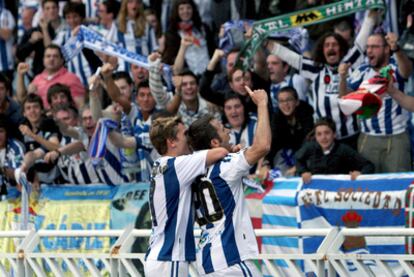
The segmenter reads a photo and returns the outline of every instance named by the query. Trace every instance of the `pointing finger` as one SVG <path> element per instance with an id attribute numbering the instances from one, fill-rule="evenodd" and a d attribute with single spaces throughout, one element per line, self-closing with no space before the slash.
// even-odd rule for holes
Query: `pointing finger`
<path id="1" fill-rule="evenodd" d="M 250 94 L 248 95 L 252 95 L 253 93 L 253 91 L 247 86 L 245 86 L 246 91 Z"/>

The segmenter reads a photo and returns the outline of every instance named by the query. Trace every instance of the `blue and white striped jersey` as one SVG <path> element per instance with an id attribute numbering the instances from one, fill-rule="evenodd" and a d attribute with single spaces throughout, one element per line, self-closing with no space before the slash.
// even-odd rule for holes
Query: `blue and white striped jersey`
<path id="1" fill-rule="evenodd" d="M 35 12 L 39 7 L 40 6 L 38 1 L 29 0 L 23 1 L 25 0 L 21 1 L 18 1 L 18 5 L 17 24 L 17 44 L 20 44 L 22 38 L 25 32 L 28 31 L 23 24 L 23 21 L 22 16 L 26 8 L 27 9 L 33 9 Z M 29 27 L 31 28 L 34 27 L 33 22 Z"/>
<path id="2" fill-rule="evenodd" d="M 82 4 L 83 2 L 85 5 L 86 18 L 89 19 L 97 18 L 97 13 L 99 0 L 82 0 Z"/>
<path id="3" fill-rule="evenodd" d="M 96 184 L 101 182 L 98 176 L 97 172 L 92 164 L 92 162 L 86 151 L 83 151 L 79 153 L 70 156 L 70 162 L 68 170 L 68 179 L 71 184 L 78 184 L 82 185 L 87 184 Z"/>
<path id="4" fill-rule="evenodd" d="M 149 247 L 146 256 L 146 260 L 169 261 L 195 261 L 195 242 L 193 234 L 194 226 L 194 216 L 192 208 L 192 193 L 191 186 L 197 176 L 205 174 L 207 151 L 200 151 L 192 154 L 175 157 L 164 156 L 155 161 L 152 173 L 149 200 L 152 222 L 152 233 L 150 238 Z"/>
<path id="5" fill-rule="evenodd" d="M 203 74 L 206 69 L 210 59 L 209 57 L 207 41 L 205 36 L 205 32 L 201 32 L 192 27 L 191 37 L 192 35 L 198 42 L 198 46 L 194 43 L 188 46 L 185 52 L 184 56 L 185 62 L 188 67 L 194 74 L 199 75 Z M 189 34 L 179 29 L 178 33 L 182 39 L 184 37 Z"/>
<path id="6" fill-rule="evenodd" d="M 110 141 L 107 141 L 105 155 L 103 161 L 103 163 L 95 168 L 99 179 L 101 183 L 112 185 L 118 185 L 130 182 L 129 178 L 122 173 L 122 169 L 121 160 L 120 156 L 119 149 L 114 146 Z"/>
<path id="7" fill-rule="evenodd" d="M 77 184 L 81 185 L 99 183 L 100 181 L 94 168 L 92 164 L 91 160 L 86 151 L 81 152 L 73 155 L 63 155 L 59 158 L 58 162 L 58 166 L 61 174 L 66 181 L 71 184 Z M 70 137 L 63 136 L 59 145 L 64 146 L 76 141 L 77 140 Z"/>
<path id="8" fill-rule="evenodd" d="M 94 72 L 93 67 L 89 63 L 82 51 L 74 57 L 69 61 L 67 63 L 67 67 L 69 71 L 77 75 L 80 79 L 83 85 L 88 86 L 88 79 Z M 58 32 L 53 42 L 54 43 L 62 47 L 71 36 L 71 30 L 68 28 L 59 32 Z"/>
<path id="9" fill-rule="evenodd" d="M 147 56 L 154 51 L 159 48 L 156 38 L 154 29 L 146 23 L 144 35 L 140 37 L 135 37 L 134 30 L 135 22 L 131 20 L 127 20 L 127 28 L 125 34 L 117 30 L 116 37 L 114 41 L 120 46 L 121 46 L 132 52 L 136 53 L 140 55 Z M 129 63 L 121 59 L 119 61 L 120 68 L 117 69 L 120 71 L 129 71 Z"/>
<path id="10" fill-rule="evenodd" d="M 137 155 L 139 159 L 139 166 L 141 170 L 136 177 L 138 181 L 149 181 L 150 173 L 153 162 L 151 155 L 153 150 L 153 146 L 151 142 L 149 134 L 152 121 L 151 115 L 147 120 L 144 120 L 143 116 L 140 110 L 138 108 L 136 114 L 134 121 L 133 128 L 133 135 L 137 142 L 138 147 L 137 148 Z"/>
<path id="11" fill-rule="evenodd" d="M 311 100 L 310 101 L 315 111 L 316 118 L 329 117 L 335 121 L 337 128 L 337 135 L 338 139 L 345 138 L 356 134 L 359 130 L 358 122 L 355 115 L 347 116 L 343 114 L 339 107 L 338 101 L 339 85 L 339 75 L 336 68 L 333 68 L 327 65 L 321 66 L 316 65 L 311 59 L 301 58 L 300 73 L 304 78 L 312 80 Z M 357 47 L 353 47 L 342 61 L 342 62 L 351 64 L 354 66 L 358 66 L 362 60 L 363 54 L 361 50 Z"/>
<path id="12" fill-rule="evenodd" d="M 229 127 L 231 129 L 230 132 L 230 144 L 231 144 L 235 145 L 240 144 L 244 147 L 242 148 L 248 147 L 252 145 L 257 125 L 257 115 L 255 114 L 250 113 L 249 116 L 248 121 L 246 125 L 242 130 L 238 131 Z"/>
<path id="13" fill-rule="evenodd" d="M 13 48 L 14 38 L 12 35 L 8 40 L 0 39 L 0 71 L 14 70 L 14 59 Z M 4 8 L 0 8 L 0 29 L 14 30 L 16 24 L 13 16 L 10 11 Z"/>
<path id="14" fill-rule="evenodd" d="M 393 135 L 403 133 L 407 127 L 407 122 L 409 115 L 408 111 L 403 108 L 387 93 L 382 96 L 383 103 L 377 115 L 367 119 L 361 120 L 361 131 L 367 134 L 376 136 Z M 372 67 L 367 64 L 363 64 L 356 70 L 352 73 L 348 79 L 348 86 L 353 90 L 357 90 L 362 81 L 370 78 L 378 74 Z M 404 91 L 404 82 L 406 81 L 400 74 L 395 60 L 392 57 L 389 64 L 393 69 L 396 80 L 394 84 L 399 90 Z"/>
<path id="15" fill-rule="evenodd" d="M 21 166 L 24 156 L 25 152 L 25 148 L 24 145 L 19 141 L 11 138 L 7 140 L 7 142 L 6 147 L 0 150 L 0 167 L 3 168 L 12 169 L 16 169 Z M 3 180 L 7 186 L 11 186 L 13 182 L 12 182 L 7 178 L 0 176 L 0 180 Z"/>
<path id="16" fill-rule="evenodd" d="M 246 162 L 243 150 L 242 152 L 229 154 L 223 159 L 210 167 L 206 177 L 201 180 L 205 181 L 194 185 L 195 197 L 196 218 L 202 230 L 202 234 L 199 243 L 197 253 L 197 260 L 198 270 L 200 274 L 206 274 L 225 269 L 233 265 L 249 259 L 257 259 L 258 253 L 258 248 L 255 235 L 246 203 L 245 202 L 242 180 L 243 177 L 249 174 L 250 165 Z"/>
<path id="17" fill-rule="evenodd" d="M 119 185 L 131 181 L 122 172 L 121 160 L 118 147 L 117 149 L 108 139 L 106 145 L 105 154 L 101 163 L 101 164 L 95 167 L 92 166 L 94 168 L 99 181 L 97 183 L 102 183 L 110 185 Z M 90 139 L 82 129 L 79 133 L 80 135 L 80 140 L 83 144 L 86 150 L 89 147 Z M 94 173 L 88 171 L 92 169 L 91 168 L 91 162 L 89 157 L 81 156 L 81 160 L 84 159 L 85 161 L 85 169 L 89 172 L 89 177 L 94 177 Z M 86 156 L 87 152 L 85 151 Z"/>
<path id="18" fill-rule="evenodd" d="M 278 99 L 277 97 L 279 92 L 281 88 L 289 86 L 295 88 L 298 94 L 299 99 L 308 102 L 307 99 L 308 88 L 309 86 L 307 82 L 303 77 L 298 74 L 294 74 L 290 75 L 287 75 L 283 81 L 277 84 L 273 83 L 271 84 L 270 89 L 270 94 L 271 98 L 270 98 L 272 106 L 274 113 L 278 108 Z"/>
<path id="19" fill-rule="evenodd" d="M 92 26 L 93 29 L 98 32 L 102 34 L 106 40 L 116 43 L 119 47 L 120 46 L 124 48 L 127 48 L 125 37 L 124 33 L 120 32 L 117 25 L 115 21 L 113 21 L 109 29 L 107 29 L 103 26 L 102 25 L 98 25 Z M 122 59 L 118 59 L 118 67 L 115 71 L 124 71 L 129 72 L 130 68 L 130 67 L 129 63 Z"/>
<path id="20" fill-rule="evenodd" d="M 25 152 L 25 148 L 23 144 L 19 141 L 15 139 L 9 138 L 7 142 L 6 148 L 4 153 L 4 157 L 2 156 L 0 160 L 0 166 L 3 167 L 14 169 L 16 169 L 21 166 L 24 156 Z"/>
<path id="21" fill-rule="evenodd" d="M 71 162 L 71 156 L 67 155 L 61 155 L 58 160 L 57 165 L 62 176 L 64 180 L 68 182 L 68 183 L 72 183 L 70 179 L 69 178 L 69 169 Z M 60 143 L 60 147 L 67 145 L 77 140 L 74 140 L 76 139 L 66 136 L 62 136 Z"/>

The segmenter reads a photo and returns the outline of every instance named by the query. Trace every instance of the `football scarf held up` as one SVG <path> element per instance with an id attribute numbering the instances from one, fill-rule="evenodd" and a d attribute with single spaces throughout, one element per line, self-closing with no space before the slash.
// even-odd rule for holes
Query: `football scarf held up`
<path id="1" fill-rule="evenodd" d="M 255 53 L 265 39 L 273 32 L 287 30 L 295 27 L 304 26 L 321 23 L 352 14 L 364 10 L 379 8 L 380 9 L 385 9 L 385 5 L 384 0 L 344 0 L 335 3 L 307 9 L 258 21 L 253 24 L 253 31 L 251 39 L 247 41 L 240 52 L 237 62 L 237 66 L 247 69 Z"/>
<path id="2" fill-rule="evenodd" d="M 83 25 L 80 26 L 78 33 L 74 36 L 70 37 L 61 49 L 62 49 L 63 55 L 66 61 L 69 61 L 73 58 L 85 47 L 89 49 L 103 53 L 110 56 L 115 56 L 133 64 L 135 64 L 149 70 L 149 65 L 147 59 L 147 57 L 128 50 L 111 41 L 105 39 L 100 33 L 89 28 Z M 169 65 L 163 64 L 163 76 L 170 91 L 172 90 L 172 71 Z"/>

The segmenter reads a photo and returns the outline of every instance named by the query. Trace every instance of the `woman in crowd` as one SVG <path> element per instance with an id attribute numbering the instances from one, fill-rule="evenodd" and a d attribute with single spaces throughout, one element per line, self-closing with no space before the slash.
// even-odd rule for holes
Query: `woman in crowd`
<path id="1" fill-rule="evenodd" d="M 201 75 L 206 68 L 210 58 L 210 56 L 213 52 L 215 47 L 212 35 L 208 27 L 202 23 L 196 6 L 192 0 L 179 0 L 174 3 L 168 30 L 165 35 L 165 50 L 163 54 L 163 62 L 170 64 L 174 64 L 174 73 L 179 74 L 186 66 L 197 75 Z"/>
<path id="2" fill-rule="evenodd" d="M 144 13 L 144 7 L 141 0 L 122 0 L 120 11 L 118 17 L 118 29 L 124 35 L 118 39 L 123 46 L 129 50 L 145 56 L 158 48 L 158 44 L 156 40 L 154 31 L 147 22 Z"/>

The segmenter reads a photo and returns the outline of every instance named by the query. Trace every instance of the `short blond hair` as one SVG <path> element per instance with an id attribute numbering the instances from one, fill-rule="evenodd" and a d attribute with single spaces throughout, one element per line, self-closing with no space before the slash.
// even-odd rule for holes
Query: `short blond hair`
<path id="1" fill-rule="evenodd" d="M 152 144 L 160 155 L 164 155 L 168 150 L 167 143 L 167 139 L 175 139 L 177 135 L 178 129 L 178 125 L 183 123 L 182 119 L 177 116 L 172 117 L 164 117 L 158 118 L 152 122 L 150 133 L 150 139 Z"/>

